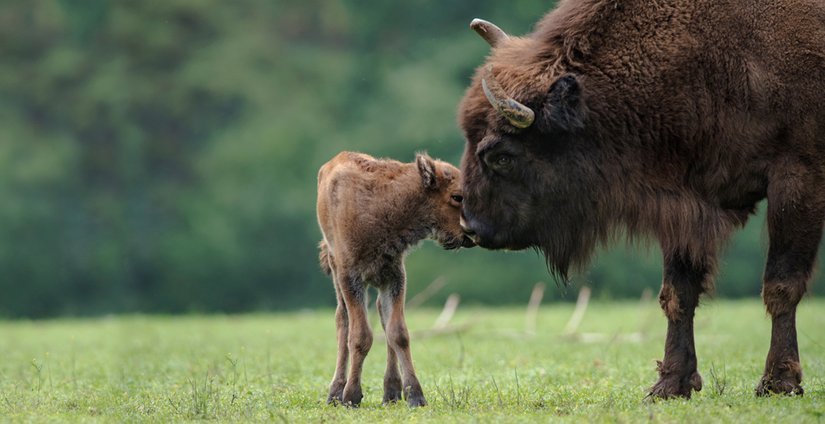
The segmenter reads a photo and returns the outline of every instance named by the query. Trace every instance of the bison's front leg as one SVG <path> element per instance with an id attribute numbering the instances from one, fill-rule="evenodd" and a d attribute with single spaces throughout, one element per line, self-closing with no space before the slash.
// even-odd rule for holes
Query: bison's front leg
<path id="1" fill-rule="evenodd" d="M 705 281 L 709 278 L 709 267 L 702 264 L 697 264 L 686 255 L 676 253 L 665 258 L 664 275 L 663 282 L 659 298 L 661 306 L 668 320 L 668 325 L 664 359 L 658 363 L 659 380 L 650 390 L 650 396 L 665 399 L 675 397 L 691 398 L 692 390 L 700 391 L 702 387 L 702 380 L 697 370 L 697 360 L 695 355 L 693 321 L 695 309 L 700 295 L 704 290 Z"/>
<path id="2" fill-rule="evenodd" d="M 797 342 L 797 333 L 795 319 L 797 305 L 805 291 L 806 278 L 800 278 L 796 281 L 772 278 L 774 274 L 770 259 L 772 256 L 769 252 L 769 265 L 766 272 L 763 290 L 763 299 L 772 318 L 772 333 L 770 346 L 765 365 L 765 371 L 756 389 L 756 395 L 765 396 L 771 393 L 802 395 L 804 391 L 801 385 L 802 375 Z"/>

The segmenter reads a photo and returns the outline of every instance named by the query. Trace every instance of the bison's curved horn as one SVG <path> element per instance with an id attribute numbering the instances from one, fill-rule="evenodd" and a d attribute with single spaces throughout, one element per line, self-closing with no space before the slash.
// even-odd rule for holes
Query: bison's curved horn
<path id="1" fill-rule="evenodd" d="M 495 47 L 501 40 L 505 40 L 509 38 L 505 32 L 495 25 L 490 22 L 476 18 L 471 22 L 470 27 L 482 37 L 490 46 Z"/>
<path id="2" fill-rule="evenodd" d="M 527 128 L 533 123 L 535 116 L 533 110 L 508 96 L 502 87 L 495 79 L 492 74 L 492 67 L 491 65 L 484 68 L 482 79 L 482 88 L 486 97 L 493 107 L 501 114 L 509 120 L 511 124 L 518 128 Z"/>

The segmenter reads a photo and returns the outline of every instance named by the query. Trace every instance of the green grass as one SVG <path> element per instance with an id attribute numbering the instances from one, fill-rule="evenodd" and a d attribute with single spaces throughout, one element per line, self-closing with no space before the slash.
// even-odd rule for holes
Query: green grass
<path id="1" fill-rule="evenodd" d="M 573 305 L 544 305 L 538 314 L 538 334 L 530 338 L 523 334 L 525 315 L 522 308 L 496 309 L 460 308 L 452 323 L 475 322 L 465 333 L 413 339 L 412 350 L 429 406 L 412 410 L 404 404 L 381 406 L 385 346 L 378 337 L 364 367 L 364 405 L 356 410 L 324 404 L 335 360 L 333 310 L 278 314 L 169 317 L 131 316 L 76 320 L 0 322 L 0 418 L 15 421 L 151 421 L 160 422 L 216 419 L 220 421 L 317 422 L 431 421 L 436 422 L 506 421 L 685 422 L 825 422 L 825 300 L 805 299 L 799 310 L 799 342 L 805 374 L 805 397 L 755 398 L 753 391 L 762 370 L 770 336 L 770 323 L 759 301 L 708 301 L 699 309 L 696 321 L 697 356 L 706 387 L 690 401 L 645 402 L 646 389 L 655 381 L 654 361 L 662 356 L 665 322 L 655 302 L 593 303 L 578 331 L 603 334 L 604 339 L 588 342 L 560 337 Z M 412 331 L 430 328 L 439 311 L 417 310 L 408 314 Z M 630 340 L 622 335 L 644 330 L 642 340 Z"/>

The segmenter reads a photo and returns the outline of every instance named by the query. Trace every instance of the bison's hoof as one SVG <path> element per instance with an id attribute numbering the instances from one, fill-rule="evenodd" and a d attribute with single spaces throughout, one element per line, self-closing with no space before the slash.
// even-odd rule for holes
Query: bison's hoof
<path id="1" fill-rule="evenodd" d="M 420 387 L 407 387 L 405 391 L 405 396 L 408 403 L 409 407 L 417 407 L 426 406 L 427 402 Z"/>
<path id="2" fill-rule="evenodd" d="M 401 383 L 400 379 L 389 379 L 384 381 L 384 393 L 383 402 L 386 406 L 386 404 L 394 403 L 402 399 L 402 390 Z"/>
<path id="3" fill-rule="evenodd" d="M 648 397 L 655 400 L 660 399 L 683 398 L 690 399 L 693 391 L 701 391 L 702 387 L 702 379 L 699 373 L 695 371 L 685 377 L 672 375 L 666 376 L 661 376 L 659 381 L 651 388 Z"/>
<path id="4" fill-rule="evenodd" d="M 329 394 L 327 400 L 327 404 L 337 405 L 337 403 L 341 403 L 343 398 L 343 392 L 347 381 L 335 381 L 330 385 Z"/>
<path id="5" fill-rule="evenodd" d="M 797 395 L 801 396 L 805 393 L 799 381 L 777 379 L 767 375 L 763 376 L 756 389 L 756 396 L 768 396 L 772 394 Z"/>
<path id="6" fill-rule="evenodd" d="M 362 391 L 360 385 L 347 385 L 344 390 L 342 396 L 342 404 L 348 407 L 358 407 L 363 399 Z"/>

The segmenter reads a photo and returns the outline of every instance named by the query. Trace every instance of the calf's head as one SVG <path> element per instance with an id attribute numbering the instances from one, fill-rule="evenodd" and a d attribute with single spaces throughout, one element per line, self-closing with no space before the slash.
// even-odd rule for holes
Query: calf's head
<path id="1" fill-rule="evenodd" d="M 428 216 L 423 219 L 431 224 L 433 239 L 446 249 L 456 249 L 460 247 L 471 247 L 475 245 L 471 239 L 465 235 L 460 223 L 460 213 L 462 201 L 460 171 L 451 164 L 438 160 L 434 160 L 425 154 L 417 154 L 416 159 L 416 165 L 421 178 L 424 194 L 423 209 Z"/>

